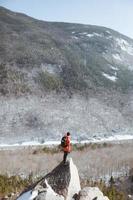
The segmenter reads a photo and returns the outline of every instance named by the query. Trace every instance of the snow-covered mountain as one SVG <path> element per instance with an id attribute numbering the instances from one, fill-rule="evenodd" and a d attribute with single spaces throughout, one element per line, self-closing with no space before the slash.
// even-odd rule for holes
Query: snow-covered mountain
<path id="1" fill-rule="evenodd" d="M 132 118 L 133 116 L 133 97 L 132 93 L 133 83 L 133 40 L 113 30 L 103 27 L 88 25 L 39 21 L 23 14 L 19 14 L 0 7 L 0 102 L 0 139 L 1 143 L 20 142 L 34 140 L 59 140 L 63 133 L 68 130 L 72 133 L 73 139 L 80 140 L 84 140 L 92 137 L 99 137 L 113 135 L 132 134 L 133 126 Z"/>

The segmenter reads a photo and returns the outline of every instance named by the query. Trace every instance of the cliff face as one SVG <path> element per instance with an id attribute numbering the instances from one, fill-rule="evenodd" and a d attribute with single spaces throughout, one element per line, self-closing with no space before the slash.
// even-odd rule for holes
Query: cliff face
<path id="1" fill-rule="evenodd" d="M 57 166 L 53 171 L 48 174 L 43 178 L 32 186 L 18 197 L 17 200 L 64 200 L 70 200 L 74 199 L 77 200 L 88 200 L 86 199 L 93 200 L 95 199 L 100 200 L 108 200 L 108 198 L 103 196 L 102 192 L 97 188 L 85 188 L 81 190 L 79 177 L 78 172 L 78 171 L 72 160 L 71 158 L 69 162 L 65 165 L 62 163 Z"/>
<path id="2" fill-rule="evenodd" d="M 132 116 L 133 118 L 133 97 L 132 93 L 133 79 L 133 40 L 113 30 L 103 27 L 79 24 L 59 23 L 45 22 L 34 19 L 23 14 L 15 13 L 1 7 L 0 8 L 0 102 L 1 111 L 0 114 L 0 139 L 1 143 L 11 143 L 35 140 L 58 140 L 67 129 L 73 132 L 74 139 L 84 140 L 90 137 L 117 134 L 127 134 L 132 133 L 133 125 Z"/>

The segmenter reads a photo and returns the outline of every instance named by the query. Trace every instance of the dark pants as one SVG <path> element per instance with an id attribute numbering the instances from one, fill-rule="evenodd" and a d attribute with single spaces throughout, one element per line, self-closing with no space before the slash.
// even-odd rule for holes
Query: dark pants
<path id="1" fill-rule="evenodd" d="M 65 152 L 64 150 L 63 162 L 65 165 L 67 158 L 69 152 Z"/>

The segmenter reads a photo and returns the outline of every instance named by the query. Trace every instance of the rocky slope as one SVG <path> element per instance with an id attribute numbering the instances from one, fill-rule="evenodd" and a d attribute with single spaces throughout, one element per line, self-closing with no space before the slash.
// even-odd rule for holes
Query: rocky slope
<path id="1" fill-rule="evenodd" d="M 41 139 L 48 140 L 58 140 L 66 130 L 72 131 L 74 139 L 86 139 L 92 136 L 99 136 L 115 134 L 127 134 L 132 133 L 133 101 L 132 89 L 133 83 L 133 40 L 113 30 L 103 27 L 77 24 L 46 22 L 36 20 L 23 14 L 19 14 L 0 7 L 0 102 L 1 111 L 0 114 L 0 139 L 1 143 L 18 142 L 25 140 Z"/>

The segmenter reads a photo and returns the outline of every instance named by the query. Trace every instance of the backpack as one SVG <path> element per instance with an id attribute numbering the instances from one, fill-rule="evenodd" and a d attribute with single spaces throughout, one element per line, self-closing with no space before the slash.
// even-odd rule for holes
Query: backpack
<path id="1" fill-rule="evenodd" d="M 61 145 L 62 147 L 66 147 L 67 146 L 66 141 L 66 136 L 63 136 L 61 140 Z"/>

